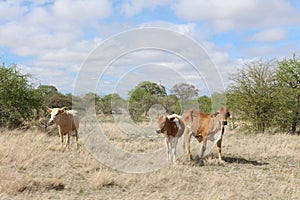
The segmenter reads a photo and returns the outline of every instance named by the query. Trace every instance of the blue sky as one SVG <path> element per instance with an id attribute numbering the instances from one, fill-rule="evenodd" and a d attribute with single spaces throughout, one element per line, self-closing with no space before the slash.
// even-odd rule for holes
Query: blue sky
<path id="1" fill-rule="evenodd" d="M 292 56 L 294 52 L 299 55 L 300 39 L 300 3 L 295 0 L 229 0 L 225 1 L 219 0 L 154 0 L 150 1 L 144 0 L 113 1 L 103 0 L 38 0 L 34 1 L 10 0 L 0 0 L 0 61 L 8 65 L 15 62 L 24 73 L 31 73 L 37 78 L 36 85 L 41 84 L 54 85 L 60 91 L 64 93 L 71 93 L 76 85 L 76 78 L 81 71 L 84 64 L 95 49 L 122 32 L 143 27 L 155 27 L 171 30 L 195 41 L 203 48 L 215 66 L 207 66 L 200 69 L 204 70 L 213 67 L 218 69 L 225 88 L 228 84 L 229 74 L 234 72 L 248 62 L 258 59 L 280 59 Z M 130 89 L 137 83 L 146 79 L 152 81 L 161 82 L 169 87 L 178 82 L 186 82 L 196 85 L 202 94 L 206 94 L 212 89 L 207 87 L 208 77 L 196 77 L 188 64 L 183 62 L 175 56 L 159 51 L 140 50 L 122 57 L 108 68 L 107 74 L 99 74 L 99 79 L 95 91 L 101 95 L 118 92 L 125 96 Z M 115 47 L 124 48 L 131 43 L 135 43 L 135 37 Z M 162 43 L 167 40 L 158 38 Z M 187 44 L 181 48 L 189 48 Z"/>

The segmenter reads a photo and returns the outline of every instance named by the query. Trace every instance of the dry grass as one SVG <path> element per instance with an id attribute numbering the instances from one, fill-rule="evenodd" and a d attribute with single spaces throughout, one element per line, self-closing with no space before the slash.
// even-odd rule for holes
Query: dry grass
<path id="1" fill-rule="evenodd" d="M 223 141 L 223 155 L 225 162 L 220 162 L 214 158 L 207 158 L 203 166 L 196 162 L 187 161 L 184 156 L 179 158 L 178 164 L 154 172 L 143 174 L 133 174 L 114 171 L 104 166 L 92 157 L 82 144 L 79 149 L 75 149 L 74 138 L 71 139 L 71 151 L 65 151 L 61 149 L 58 136 L 48 136 L 43 133 L 35 131 L 22 132 L 2 130 L 0 134 L 0 199 L 300 199 L 300 159 L 299 155 L 300 149 L 300 137 L 282 134 L 274 135 L 246 135 L 241 133 L 226 131 Z M 164 148 L 163 137 L 145 138 L 139 138 L 135 140 L 125 134 L 118 133 L 118 129 L 111 124 L 105 124 L 104 129 L 116 146 L 133 152 L 152 151 L 158 148 Z M 195 156 L 198 151 L 198 142 L 192 142 L 192 152 Z"/>

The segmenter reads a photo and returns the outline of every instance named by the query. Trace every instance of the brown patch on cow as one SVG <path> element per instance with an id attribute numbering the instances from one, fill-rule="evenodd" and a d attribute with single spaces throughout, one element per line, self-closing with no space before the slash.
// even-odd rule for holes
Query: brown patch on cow
<path id="1" fill-rule="evenodd" d="M 169 136 L 176 137 L 180 137 L 183 133 L 179 135 L 177 135 L 179 129 L 174 121 L 172 121 L 176 118 L 169 118 L 163 115 L 160 115 L 158 119 L 158 129 L 160 129 L 160 132 L 165 134 Z M 181 119 L 177 118 L 182 125 L 183 126 L 183 121 Z M 183 128 L 185 127 L 181 127 Z"/>

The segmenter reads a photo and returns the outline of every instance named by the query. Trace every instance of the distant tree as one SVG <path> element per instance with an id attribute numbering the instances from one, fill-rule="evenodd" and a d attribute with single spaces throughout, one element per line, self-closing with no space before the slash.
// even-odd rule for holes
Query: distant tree
<path id="1" fill-rule="evenodd" d="M 49 102 L 49 103 L 50 106 L 48 106 L 52 108 L 57 107 L 63 107 L 72 108 L 72 96 L 67 96 L 63 94 L 59 93 L 57 94 L 56 94 L 50 97 Z"/>
<path id="2" fill-rule="evenodd" d="M 114 93 L 112 94 L 105 95 L 102 99 L 101 97 L 101 109 L 104 114 L 112 114 L 114 112 L 122 112 L 121 110 L 123 109 L 125 104 L 125 100 L 121 98 L 119 94 Z"/>
<path id="3" fill-rule="evenodd" d="M 40 85 L 36 90 L 37 93 L 42 97 L 43 101 L 43 105 L 46 107 L 52 107 L 50 100 L 54 95 L 58 95 L 59 93 L 56 87 L 49 85 Z"/>
<path id="4" fill-rule="evenodd" d="M 111 103 L 112 113 L 122 113 L 124 109 L 125 111 L 127 108 L 127 101 L 122 98 L 119 94 L 115 93 L 114 93 L 112 94 L 111 95 Z"/>
<path id="5" fill-rule="evenodd" d="M 64 95 L 66 96 L 66 97 L 72 100 L 72 106 L 71 108 L 78 111 L 83 111 L 85 110 L 85 106 L 83 101 L 81 97 L 79 96 L 73 95 L 72 93 L 68 93 Z"/>
<path id="6" fill-rule="evenodd" d="M 207 113 L 211 113 L 212 111 L 212 105 L 211 98 L 210 98 L 206 96 L 202 96 L 198 98 L 199 107 L 201 111 Z"/>
<path id="7" fill-rule="evenodd" d="M 247 63 L 244 68 L 240 69 L 237 73 L 232 75 L 231 78 L 232 83 L 229 87 L 228 95 L 228 102 L 231 109 L 235 110 L 242 119 L 250 122 L 251 126 L 251 130 L 258 132 L 264 132 L 266 129 L 271 127 L 274 122 L 274 113 L 278 112 L 275 105 L 278 100 L 277 95 L 278 93 L 277 84 L 274 71 L 271 67 L 273 63 L 269 61 L 264 62 L 262 61 L 254 61 L 256 62 Z"/>
<path id="8" fill-rule="evenodd" d="M 166 111 L 166 113 L 171 114 L 180 114 L 181 112 L 181 108 L 180 103 L 176 95 L 168 95 L 163 98 L 162 104 Z"/>
<path id="9" fill-rule="evenodd" d="M 0 68 L 0 121 L 0 125 L 3 126 L 16 127 L 21 125 L 25 121 L 31 120 L 33 117 L 34 111 L 40 109 L 42 103 L 42 99 L 38 92 L 37 93 L 30 81 L 31 75 L 29 74 L 23 74 L 18 70 L 17 65 L 13 65 L 6 67 L 4 63 Z"/>
<path id="10" fill-rule="evenodd" d="M 148 81 L 144 81 L 137 85 L 139 86 L 135 87 L 144 91 L 148 94 L 153 95 L 160 97 L 166 96 L 166 90 L 164 86 L 153 82 Z"/>
<path id="11" fill-rule="evenodd" d="M 294 133 L 296 132 L 297 126 L 300 122 L 300 61 L 298 57 L 294 54 L 292 58 L 288 59 L 284 59 L 278 63 L 278 67 L 276 71 L 276 75 L 278 83 L 280 88 L 279 99 L 280 112 L 277 113 L 277 122 L 283 130 L 287 129 Z"/>
<path id="12" fill-rule="evenodd" d="M 211 107 L 212 111 L 217 111 L 220 107 L 221 106 L 227 106 L 227 101 L 225 91 L 224 93 L 220 92 L 214 92 L 213 94 L 212 92 L 211 99 Z"/>
<path id="13" fill-rule="evenodd" d="M 41 95 L 43 97 L 50 97 L 58 93 L 58 91 L 56 87 L 55 86 L 47 85 L 41 85 L 39 86 L 38 86 L 37 90 Z"/>
<path id="14" fill-rule="evenodd" d="M 136 86 L 133 90 L 129 92 L 129 97 L 130 95 L 129 102 L 129 112 L 132 118 L 136 120 L 143 114 L 145 115 L 143 116 L 148 116 L 148 112 L 152 105 L 158 104 L 162 104 L 162 102 L 163 98 L 167 95 L 166 92 L 165 87 L 156 83 L 145 81 L 146 82 L 142 82 Z"/>
<path id="15" fill-rule="evenodd" d="M 193 85 L 185 83 L 178 83 L 180 84 L 175 84 L 171 89 L 170 91 L 171 93 L 176 95 L 179 99 L 185 100 L 190 99 L 194 97 L 198 96 L 198 94 L 199 90 Z"/>
<path id="16" fill-rule="evenodd" d="M 101 109 L 101 99 L 96 93 L 90 92 L 85 94 L 84 94 L 82 98 L 81 98 L 83 107 L 85 111 L 87 111 L 91 109 L 95 109 L 97 114 Z"/>

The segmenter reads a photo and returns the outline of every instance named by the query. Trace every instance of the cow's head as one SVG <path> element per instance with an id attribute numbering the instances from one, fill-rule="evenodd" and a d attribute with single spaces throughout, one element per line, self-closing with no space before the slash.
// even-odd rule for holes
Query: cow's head
<path id="1" fill-rule="evenodd" d="M 51 117 L 49 121 L 49 124 L 55 123 L 59 122 L 61 115 L 62 114 L 65 112 L 65 107 L 61 108 L 56 108 L 50 109 L 50 107 L 47 111 L 51 114 Z"/>
<path id="2" fill-rule="evenodd" d="M 222 106 L 219 110 L 211 115 L 211 117 L 217 117 L 218 115 L 219 119 L 219 120 L 222 126 L 223 124 L 223 126 L 227 125 L 227 120 L 230 116 L 230 113 L 226 107 Z"/>
<path id="3" fill-rule="evenodd" d="M 158 127 L 156 131 L 157 134 L 161 133 L 165 133 L 163 132 L 167 131 L 168 127 L 173 123 L 174 118 L 170 118 L 170 120 L 167 116 L 163 115 L 160 115 L 158 118 Z"/>

